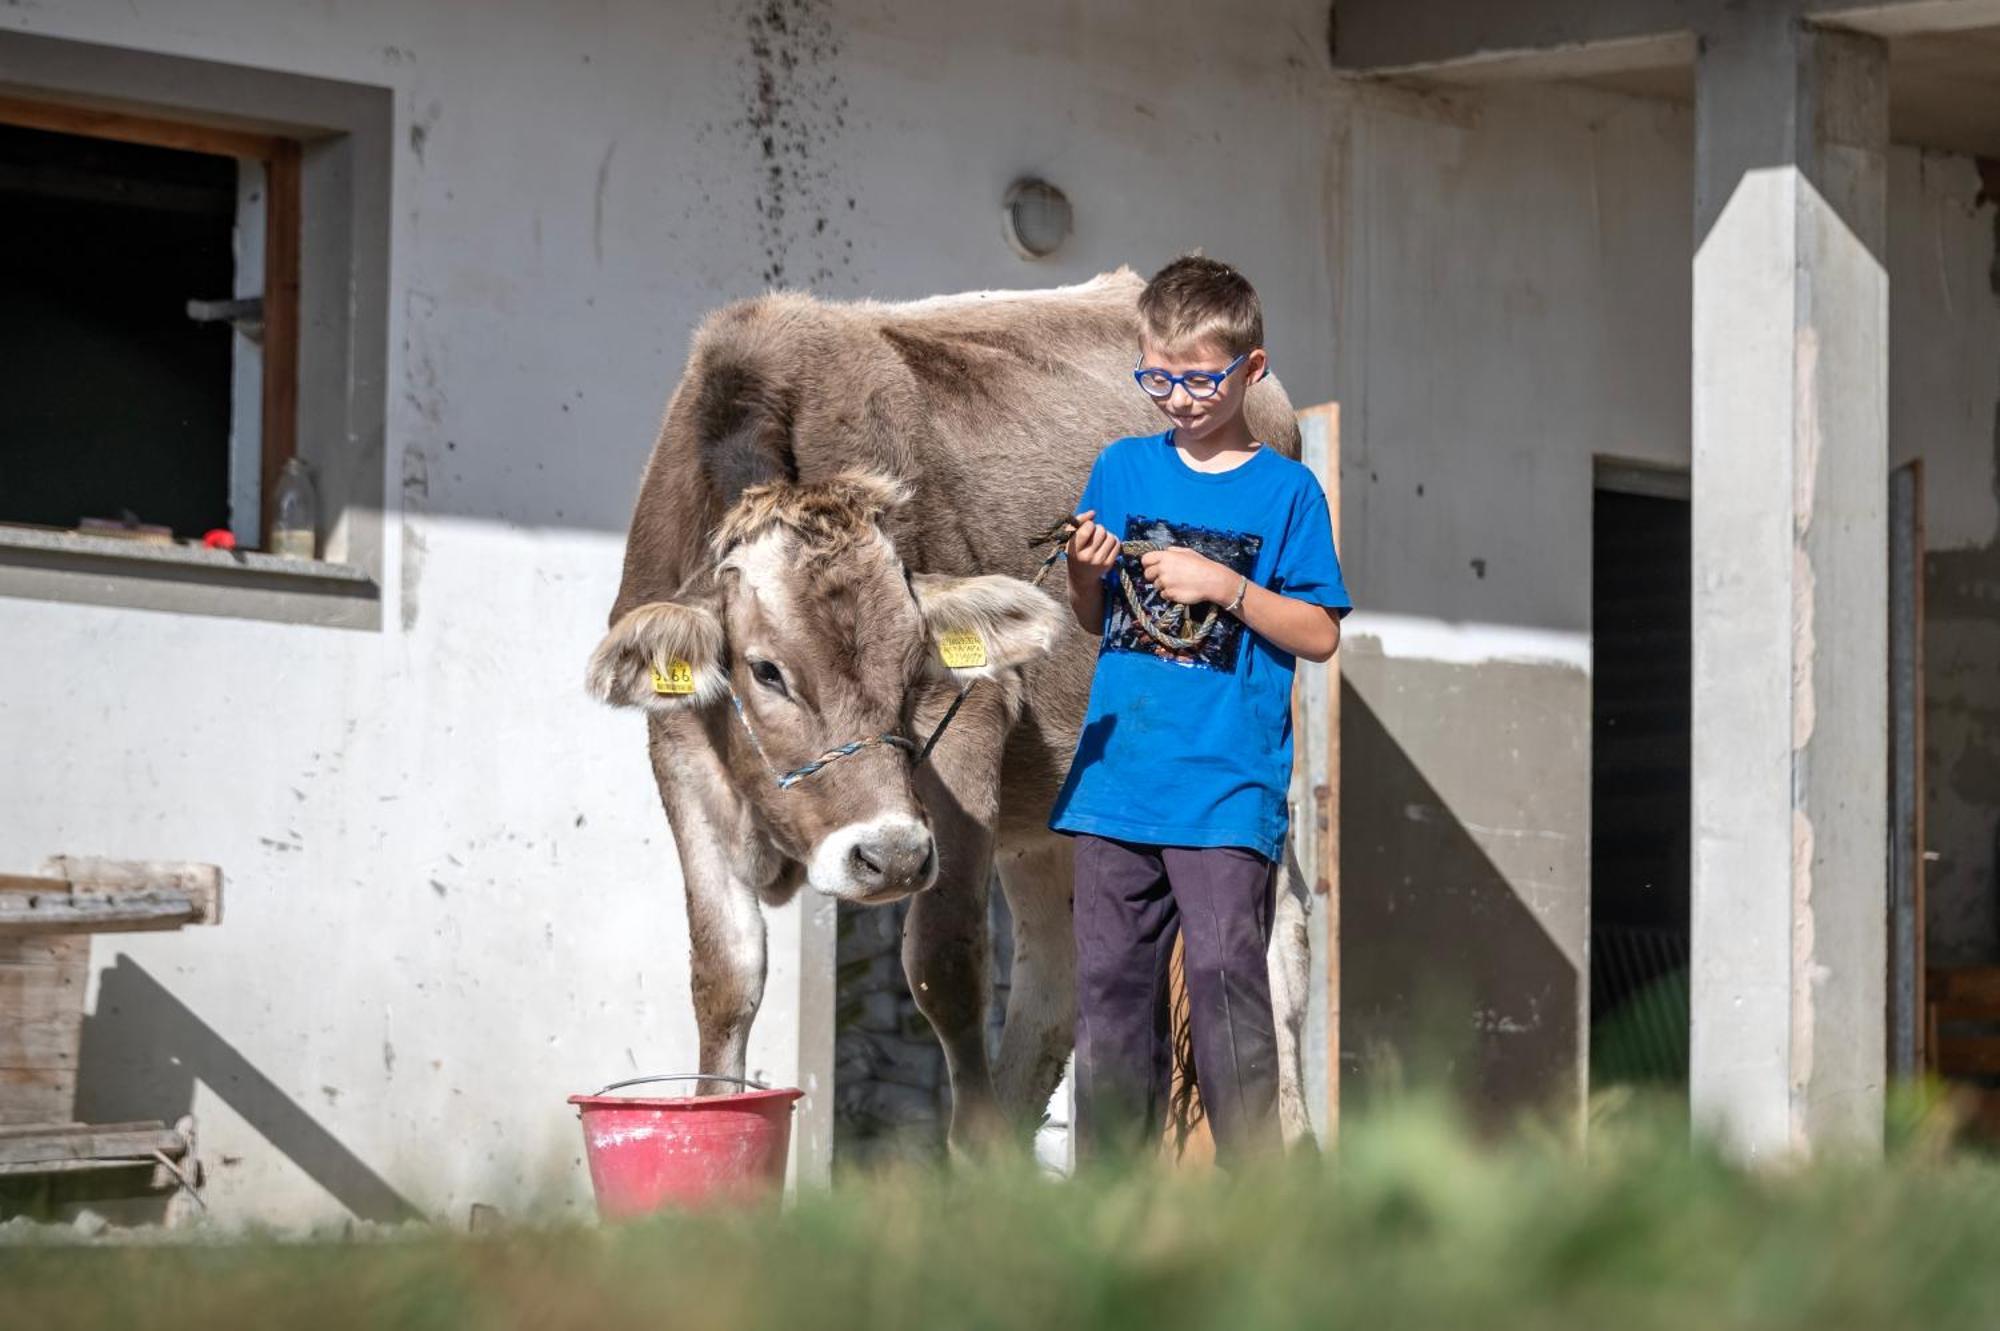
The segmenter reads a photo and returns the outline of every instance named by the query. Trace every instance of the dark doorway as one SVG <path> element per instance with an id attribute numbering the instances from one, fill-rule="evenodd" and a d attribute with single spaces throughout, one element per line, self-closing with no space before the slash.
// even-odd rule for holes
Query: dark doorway
<path id="1" fill-rule="evenodd" d="M 1691 516 L 1684 475 L 1600 472 L 1594 510 L 1591 1011 L 1590 1072 L 1593 1090 L 1616 1084 L 1684 1085 L 1687 1079 L 1689 1027 L 1691 672 Z"/>

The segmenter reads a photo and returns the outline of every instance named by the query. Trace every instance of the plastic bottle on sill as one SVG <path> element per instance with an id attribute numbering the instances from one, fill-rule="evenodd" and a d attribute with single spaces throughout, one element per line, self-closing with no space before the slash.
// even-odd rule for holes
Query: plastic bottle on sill
<path id="1" fill-rule="evenodd" d="M 309 470 L 302 459 L 295 457 L 286 460 L 276 490 L 271 538 L 271 552 L 283 557 L 311 560 L 317 556 L 318 503 L 316 489 Z"/>

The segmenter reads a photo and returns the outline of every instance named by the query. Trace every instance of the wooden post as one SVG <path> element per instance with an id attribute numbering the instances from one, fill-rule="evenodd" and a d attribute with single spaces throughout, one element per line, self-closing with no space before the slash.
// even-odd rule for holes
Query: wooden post
<path id="1" fill-rule="evenodd" d="M 1340 959 L 1340 658 L 1338 652 L 1326 667 L 1317 768 L 1311 772 L 1312 865 L 1302 866 L 1311 876 L 1314 892 L 1323 899 L 1325 925 L 1321 940 L 1326 960 L 1326 1145 L 1337 1139 L 1340 1113 L 1341 1044 Z M 1336 547 L 1341 537 L 1340 404 L 1325 403 L 1299 411 L 1304 460 L 1320 479 L 1328 502 Z M 1313 719 L 1303 707 L 1294 733 L 1303 738 L 1311 733 Z"/>

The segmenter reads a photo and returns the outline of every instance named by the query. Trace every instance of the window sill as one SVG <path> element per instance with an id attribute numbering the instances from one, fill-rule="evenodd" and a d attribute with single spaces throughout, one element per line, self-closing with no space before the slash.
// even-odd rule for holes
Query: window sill
<path id="1" fill-rule="evenodd" d="M 0 526 L 0 596 L 364 629 L 380 627 L 380 589 L 365 570 L 345 564 L 291 559 L 264 553 L 214 550 L 199 546 L 157 544 L 40 528 Z"/>

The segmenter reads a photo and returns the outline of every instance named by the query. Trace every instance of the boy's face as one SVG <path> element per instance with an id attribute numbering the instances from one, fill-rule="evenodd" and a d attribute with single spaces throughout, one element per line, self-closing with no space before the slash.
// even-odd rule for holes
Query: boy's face
<path id="1" fill-rule="evenodd" d="M 1253 349 L 1210 397 L 1200 398 L 1189 393 L 1185 385 L 1175 384 L 1169 397 L 1151 399 L 1173 425 L 1181 442 L 1202 442 L 1242 416 L 1249 386 L 1262 376 L 1268 360 L 1264 349 Z M 1205 338 L 1181 347 L 1160 347 L 1142 337 L 1140 368 L 1164 370 L 1175 376 L 1199 372 L 1217 376 L 1236 358 L 1218 343 Z"/>

